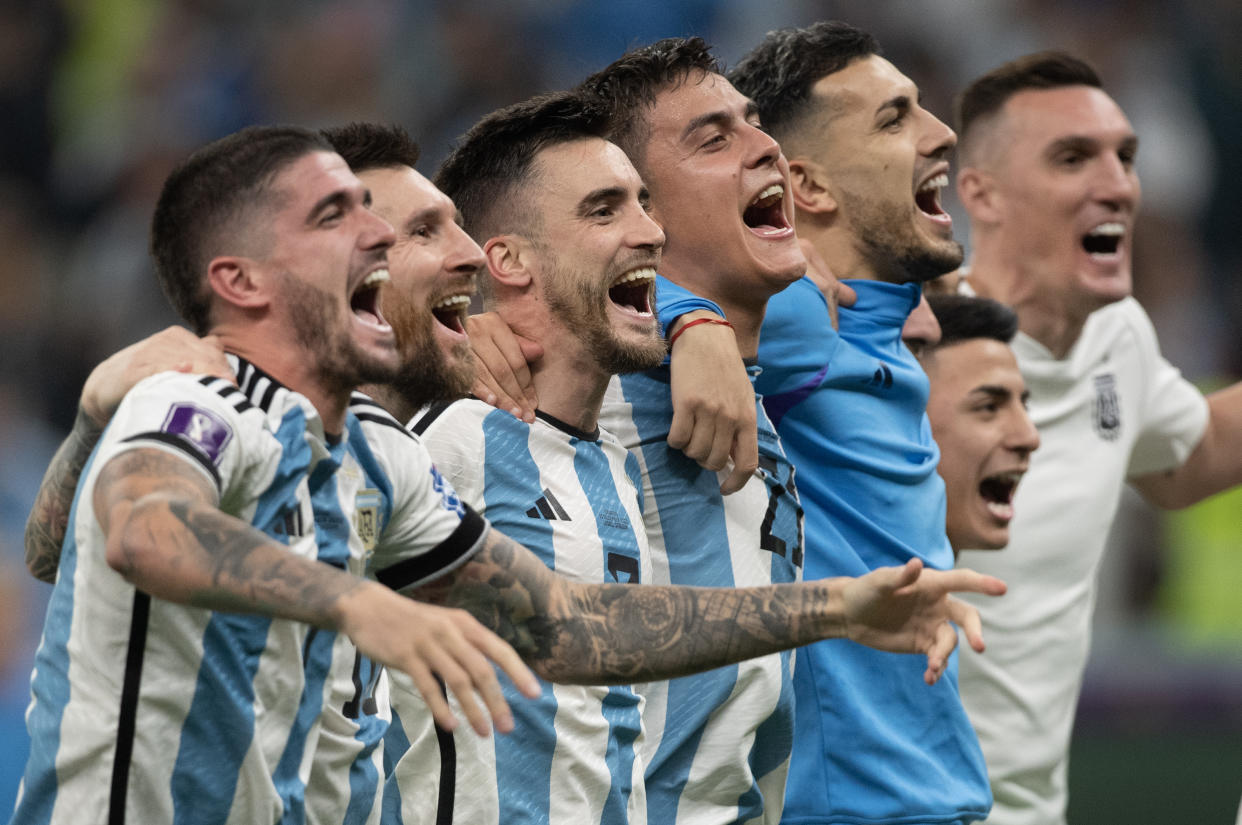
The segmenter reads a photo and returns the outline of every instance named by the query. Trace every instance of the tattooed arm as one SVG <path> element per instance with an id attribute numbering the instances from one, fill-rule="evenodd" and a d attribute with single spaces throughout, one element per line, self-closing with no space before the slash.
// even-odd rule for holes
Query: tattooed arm
<path id="1" fill-rule="evenodd" d="M 298 557 L 251 526 L 216 509 L 215 491 L 199 471 L 161 449 L 137 448 L 113 457 L 102 469 L 94 487 L 93 505 L 106 539 L 106 562 L 140 590 L 162 599 L 213 610 L 255 613 L 300 621 L 345 632 L 365 656 L 408 673 L 427 700 L 437 721 L 450 730 L 456 723 L 435 680 L 439 676 L 454 693 L 471 724 L 481 735 L 488 731 L 487 714 L 502 732 L 512 729 L 512 718 L 491 664 L 495 662 L 527 696 L 539 695 L 538 683 L 513 650 L 465 612 L 415 602 L 373 582 L 362 580 L 320 562 Z M 476 692 L 483 698 L 486 714 L 473 699 Z"/>
<path id="2" fill-rule="evenodd" d="M 214 336 L 199 338 L 182 327 L 170 327 L 112 355 L 93 370 L 85 383 L 72 430 L 55 455 L 44 477 L 27 521 L 25 535 L 26 564 L 31 574 L 42 581 L 54 583 L 64 539 L 67 533 L 69 512 L 81 473 L 95 445 L 125 394 L 141 379 L 163 371 L 173 370 L 215 375 L 232 380 L 232 374 L 218 339 Z"/>
<path id="3" fill-rule="evenodd" d="M 673 678 L 824 639 L 843 637 L 884 650 L 927 654 L 926 682 L 938 679 L 958 638 L 950 622 L 961 625 L 972 647 L 983 650 L 978 612 L 947 594 L 956 590 L 1000 595 L 1006 587 L 999 580 L 967 570 L 925 571 L 916 559 L 901 568 L 883 568 L 861 577 L 749 588 L 708 588 L 576 583 L 555 575 L 526 549 L 492 529 L 485 547 L 458 571 L 413 591 L 416 597 L 463 608 L 513 646 L 536 672 L 548 679 L 566 683 L 621 683 Z"/>
<path id="4" fill-rule="evenodd" d="M 54 584 L 62 546 L 67 532 L 69 512 L 80 475 L 103 430 L 79 407 L 72 431 L 55 454 L 43 479 L 27 522 L 25 532 L 25 558 L 28 569 L 35 578 Z"/>

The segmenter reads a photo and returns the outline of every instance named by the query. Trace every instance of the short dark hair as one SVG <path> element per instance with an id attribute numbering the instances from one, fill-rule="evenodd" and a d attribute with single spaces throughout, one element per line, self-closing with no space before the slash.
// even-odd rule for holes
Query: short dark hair
<path id="1" fill-rule="evenodd" d="M 531 177 L 536 156 L 548 146 L 589 138 L 604 138 L 607 132 L 607 114 L 589 99 L 574 92 L 557 92 L 537 96 L 492 112 L 475 124 L 458 142 L 435 176 L 434 184 L 455 202 L 462 215 L 464 229 L 479 242 L 514 229 L 530 219 L 518 194 L 520 186 Z"/>
<path id="2" fill-rule="evenodd" d="M 755 101 L 763 127 L 781 141 L 803 124 L 816 110 L 811 98 L 812 88 L 820 79 L 843 69 L 857 59 L 882 53 L 878 41 L 869 33 L 841 21 L 822 21 L 803 28 L 789 28 L 772 31 L 728 73 L 728 78 L 737 90 Z"/>
<path id="3" fill-rule="evenodd" d="M 1018 330 L 1018 318 L 1015 312 L 1007 306 L 991 299 L 957 294 L 927 294 L 928 302 L 941 328 L 941 340 L 934 346 L 928 346 L 925 351 L 930 352 L 938 348 L 968 340 L 983 338 L 996 340 L 1006 344 L 1012 341 Z"/>
<path id="4" fill-rule="evenodd" d="M 997 113 L 1011 97 L 1022 91 L 1032 89 L 1050 89 L 1082 85 L 1098 88 L 1103 87 L 1098 74 L 1088 63 L 1065 52 L 1052 50 L 1030 54 L 1001 65 L 974 80 L 955 99 L 954 112 L 956 131 L 964 145 L 971 128 L 981 119 Z"/>
<path id="5" fill-rule="evenodd" d="M 609 115 L 609 139 L 622 148 L 636 166 L 641 166 L 650 129 L 646 110 L 654 106 L 658 95 L 667 89 L 679 87 L 693 75 L 723 74 L 723 67 L 711 53 L 711 47 L 700 37 L 666 38 L 649 45 L 631 50 L 605 68 L 588 77 L 579 85 L 578 90 L 595 98 Z"/>
<path id="6" fill-rule="evenodd" d="M 354 173 L 366 170 L 406 166 L 414 168 L 420 158 L 420 148 L 404 128 L 395 124 L 382 124 L 363 122 L 352 122 L 344 126 L 322 129 L 321 133 L 344 159 Z"/>
<path id="7" fill-rule="evenodd" d="M 200 148 L 168 174 L 153 215 L 150 241 L 158 278 L 167 299 L 196 334 L 204 334 L 210 330 L 210 295 L 204 275 L 208 262 L 220 252 L 221 244 L 235 236 L 240 226 L 259 209 L 270 205 L 274 192 L 271 185 L 278 174 L 297 159 L 316 151 L 333 152 L 331 145 L 315 131 L 293 126 L 252 126 Z"/>

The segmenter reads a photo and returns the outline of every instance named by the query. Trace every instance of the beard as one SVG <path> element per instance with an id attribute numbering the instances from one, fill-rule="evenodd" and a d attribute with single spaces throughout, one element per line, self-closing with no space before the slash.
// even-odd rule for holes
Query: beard
<path id="1" fill-rule="evenodd" d="M 403 307 L 399 309 L 394 306 L 391 311 L 393 316 L 389 321 L 396 333 L 401 366 L 396 376 L 388 382 L 393 390 L 415 410 L 436 402 L 454 400 L 468 395 L 473 385 L 475 372 L 473 356 L 467 341 L 454 344 L 450 355 L 446 356 L 435 336 L 434 327 L 438 322 L 427 307 Z"/>
<path id="2" fill-rule="evenodd" d="M 864 260 L 868 261 L 882 280 L 892 283 L 922 283 L 939 277 L 960 267 L 964 256 L 962 244 L 954 240 L 927 239 L 919 234 L 910 221 L 905 219 L 908 208 L 843 191 L 841 198 L 844 211 L 851 216 L 851 222 L 857 231 L 856 248 Z M 893 216 L 903 216 L 896 221 Z"/>
<path id="3" fill-rule="evenodd" d="M 333 392 L 349 392 L 363 384 L 389 382 L 394 378 L 396 368 L 390 363 L 369 354 L 358 345 L 346 330 L 333 322 L 333 309 L 336 305 L 331 294 L 286 272 L 282 277 L 281 292 L 291 309 L 295 337 L 298 345 L 311 353 L 315 364 L 314 373 L 324 387 Z"/>
<path id="4" fill-rule="evenodd" d="M 549 308 L 566 328 L 572 330 L 585 345 L 593 360 L 600 369 L 610 375 L 638 372 L 659 366 L 666 354 L 666 345 L 653 324 L 651 336 L 636 340 L 626 340 L 615 332 L 609 320 L 606 308 L 607 295 L 601 295 L 598 286 L 585 283 L 564 269 L 553 253 L 545 249 L 544 253 L 549 255 L 550 263 L 543 287 L 544 298 Z M 616 276 L 629 267 L 617 268 Z"/>

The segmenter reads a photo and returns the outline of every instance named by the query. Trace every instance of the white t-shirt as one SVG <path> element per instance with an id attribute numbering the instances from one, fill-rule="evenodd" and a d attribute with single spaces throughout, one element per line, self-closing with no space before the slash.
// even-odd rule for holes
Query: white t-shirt
<path id="1" fill-rule="evenodd" d="M 1160 353 L 1153 326 L 1138 302 L 1129 298 L 1092 313 L 1069 355 L 1058 361 L 1037 341 L 1019 332 L 1012 345 L 1030 394 L 1029 410 L 1042 441 L 1017 492 L 1009 546 L 1001 551 L 964 551 L 958 565 L 1003 578 L 1010 588 L 1004 598 L 969 598 L 979 609 L 988 646 L 983 656 L 961 647 L 959 680 L 962 699 L 983 746 L 995 800 L 989 822 L 995 825 L 1045 825 L 1064 821 L 1069 740 L 1089 647 L 1097 569 L 1126 479 L 1180 466 L 1201 439 L 1208 419 L 1207 401 Z"/>

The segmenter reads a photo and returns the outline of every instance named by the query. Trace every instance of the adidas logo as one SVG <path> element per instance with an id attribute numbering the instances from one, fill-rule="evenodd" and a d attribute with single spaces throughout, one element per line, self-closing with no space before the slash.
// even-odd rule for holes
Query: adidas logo
<path id="1" fill-rule="evenodd" d="M 874 373 L 867 385 L 884 389 L 891 389 L 893 382 L 893 376 L 889 367 L 885 364 L 881 363 Z"/>
<path id="2" fill-rule="evenodd" d="M 542 496 L 536 501 L 534 506 L 525 512 L 528 517 L 539 519 L 571 521 L 570 517 L 548 488 L 544 488 Z"/>

